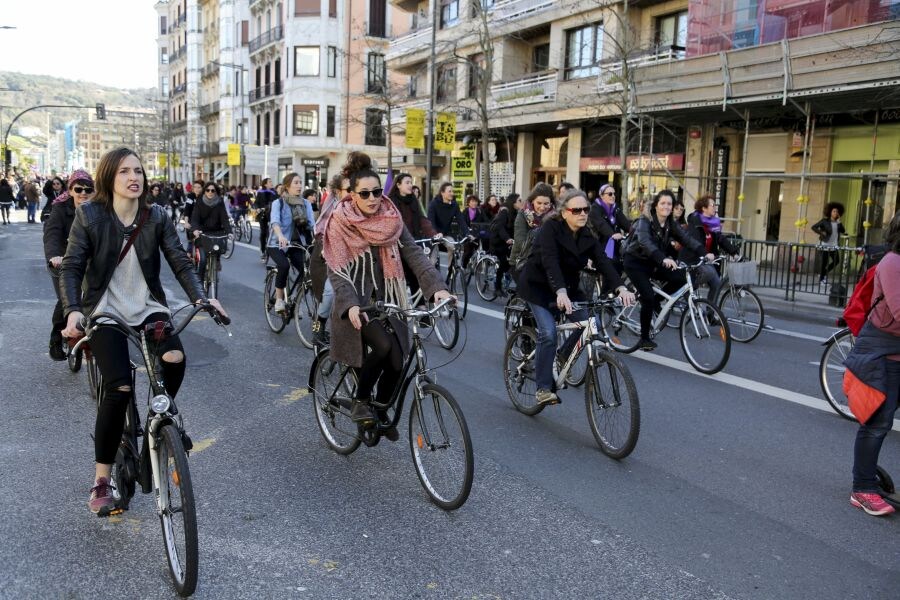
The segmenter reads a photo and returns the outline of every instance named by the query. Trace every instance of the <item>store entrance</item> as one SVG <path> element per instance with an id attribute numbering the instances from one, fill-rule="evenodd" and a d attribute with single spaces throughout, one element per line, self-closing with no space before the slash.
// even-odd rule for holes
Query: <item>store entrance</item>
<path id="1" fill-rule="evenodd" d="M 782 195 L 781 189 L 782 181 L 770 181 L 769 186 L 767 204 L 765 239 L 768 241 L 777 241 L 779 236 L 781 217 Z"/>
<path id="2" fill-rule="evenodd" d="M 556 193 L 556 191 L 560 183 L 565 182 L 566 169 L 564 168 L 555 169 L 551 168 L 534 169 L 531 184 L 532 189 L 536 183 L 541 182 L 549 183 Z"/>

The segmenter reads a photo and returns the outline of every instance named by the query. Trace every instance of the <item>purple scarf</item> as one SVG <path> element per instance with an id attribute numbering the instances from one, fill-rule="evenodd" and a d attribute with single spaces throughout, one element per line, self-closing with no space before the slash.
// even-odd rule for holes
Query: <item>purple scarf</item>
<path id="1" fill-rule="evenodd" d="M 612 225 L 615 225 L 616 220 L 615 217 L 615 211 L 616 207 L 615 204 L 608 204 L 597 198 L 596 202 L 605 212 Z M 615 244 L 616 240 L 610 237 L 607 242 L 604 251 L 608 258 L 613 259 L 615 254 Z"/>
<path id="2" fill-rule="evenodd" d="M 712 233 L 716 233 L 722 231 L 721 221 L 717 214 L 710 217 L 705 216 L 702 212 L 698 211 L 698 216 L 704 227 L 707 232 Z"/>

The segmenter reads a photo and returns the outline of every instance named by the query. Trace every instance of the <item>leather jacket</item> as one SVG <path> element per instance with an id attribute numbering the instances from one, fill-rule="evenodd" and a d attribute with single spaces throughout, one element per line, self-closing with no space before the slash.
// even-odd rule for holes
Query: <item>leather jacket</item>
<path id="1" fill-rule="evenodd" d="M 666 251 L 671 245 L 671 239 L 677 241 L 685 247 L 699 255 L 706 254 L 704 246 L 687 234 L 670 216 L 664 226 L 660 225 L 657 219 L 643 215 L 633 222 L 631 233 L 623 249 L 624 256 L 646 261 L 652 264 L 661 266 L 667 256 Z"/>
<path id="2" fill-rule="evenodd" d="M 68 236 L 75 216 L 75 210 L 74 200 L 70 197 L 64 202 L 53 205 L 48 219 L 44 225 L 43 232 L 43 241 L 45 257 L 48 262 L 54 257 L 61 257 L 65 255 Z"/>
<path id="3" fill-rule="evenodd" d="M 74 222 L 69 234 L 68 246 L 61 265 L 59 287 L 65 316 L 74 311 L 79 311 L 87 315 L 92 312 L 105 292 L 116 268 L 118 257 L 124 242 L 124 229 L 113 211 L 92 202 L 86 202 L 76 209 Z M 160 253 L 164 255 L 174 274 L 192 302 L 206 298 L 200 281 L 179 239 L 174 224 L 161 206 L 151 205 L 149 215 L 133 245 L 138 257 L 142 272 L 152 297 L 163 305 L 167 304 L 160 278 Z"/>

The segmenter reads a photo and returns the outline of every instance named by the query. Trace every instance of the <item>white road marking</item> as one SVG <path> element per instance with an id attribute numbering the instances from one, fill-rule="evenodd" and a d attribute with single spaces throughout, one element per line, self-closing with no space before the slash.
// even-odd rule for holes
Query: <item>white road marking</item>
<path id="1" fill-rule="evenodd" d="M 820 343 L 824 343 L 828 338 L 797 332 L 774 328 L 770 329 L 766 328 L 764 331 L 780 335 L 813 341 Z"/>

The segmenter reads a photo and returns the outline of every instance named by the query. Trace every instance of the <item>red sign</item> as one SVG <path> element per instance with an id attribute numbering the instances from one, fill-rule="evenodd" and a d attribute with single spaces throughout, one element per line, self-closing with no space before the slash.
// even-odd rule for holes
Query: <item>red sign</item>
<path id="1" fill-rule="evenodd" d="M 697 128 L 693 128 L 689 129 L 689 138 L 692 139 L 700 139 L 701 137 L 701 129 Z"/>
<path id="2" fill-rule="evenodd" d="M 684 167 L 684 153 L 680 154 L 661 154 L 653 156 L 651 165 L 650 155 L 639 156 L 635 155 L 627 157 L 628 169 L 632 171 L 640 170 L 645 171 L 653 170 L 658 171 L 666 170 L 673 171 L 681 171 Z M 612 157 L 584 157 L 580 159 L 580 171 L 589 172 L 616 170 L 621 170 L 621 161 L 619 156 Z"/>

